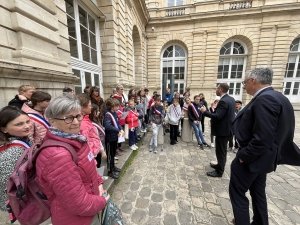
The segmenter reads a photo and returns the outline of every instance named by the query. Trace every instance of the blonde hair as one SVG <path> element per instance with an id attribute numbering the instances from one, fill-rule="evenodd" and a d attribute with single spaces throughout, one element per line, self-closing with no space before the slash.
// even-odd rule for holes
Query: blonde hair
<path id="1" fill-rule="evenodd" d="M 21 94 L 21 92 L 25 92 L 31 89 L 34 89 L 35 91 L 35 87 L 34 87 L 30 85 L 21 85 L 18 89 L 19 94 Z"/>

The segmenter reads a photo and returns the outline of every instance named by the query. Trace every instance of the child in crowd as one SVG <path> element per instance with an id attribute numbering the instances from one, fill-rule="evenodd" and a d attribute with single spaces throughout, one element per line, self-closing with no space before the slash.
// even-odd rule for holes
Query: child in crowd
<path id="1" fill-rule="evenodd" d="M 144 112 L 143 105 L 140 101 L 141 97 L 137 95 L 135 99 L 136 107 L 136 109 L 139 115 L 138 118 L 138 127 L 136 132 L 137 136 L 137 140 L 138 142 L 141 138 L 141 133 L 145 132 L 144 131 L 143 126 L 142 126 L 144 122 Z"/>
<path id="2" fill-rule="evenodd" d="M 168 107 L 167 113 L 168 119 L 169 117 L 170 133 L 170 144 L 173 145 L 177 143 L 177 136 L 179 124 L 179 122 L 181 118 L 181 114 L 182 114 L 180 105 L 179 104 L 179 99 L 177 98 L 173 98 L 172 104 Z"/>
<path id="3" fill-rule="evenodd" d="M 119 123 L 118 120 L 117 112 L 119 108 L 120 103 L 117 99 L 113 98 L 108 98 L 105 102 L 101 108 L 99 117 L 101 122 L 103 119 L 103 124 L 105 128 L 105 147 L 107 154 L 107 160 L 108 176 L 114 179 L 118 179 L 119 177 L 118 173 L 121 172 L 121 169 L 116 167 L 115 164 L 115 158 L 118 141 L 118 137 L 120 136 L 124 136 L 124 132 L 123 129 Z"/>
<path id="4" fill-rule="evenodd" d="M 219 100 L 216 99 L 211 105 L 211 107 L 209 109 L 210 112 L 213 113 L 214 113 L 216 108 L 219 101 Z M 214 137 L 211 133 L 210 137 L 211 135 L 211 147 L 215 147 L 214 142 Z M 211 124 L 211 121 L 210 122 Z"/>
<path id="5" fill-rule="evenodd" d="M 95 129 L 98 134 L 100 140 L 103 147 L 105 146 L 105 129 L 101 124 L 99 117 L 100 112 L 99 110 L 99 106 L 95 104 L 92 104 L 92 107 L 91 114 L 89 115 L 89 119 L 93 122 L 92 123 Z M 100 168 L 102 158 L 106 160 L 107 156 L 104 148 L 102 148 L 96 157 L 97 164 L 97 168 Z"/>
<path id="6" fill-rule="evenodd" d="M 19 94 L 15 96 L 15 98 L 11 100 L 8 104 L 8 105 L 12 105 L 16 106 L 20 109 L 21 109 L 24 103 L 28 103 L 31 99 L 32 94 L 35 92 L 35 87 L 34 87 L 30 85 L 21 85 L 18 89 Z"/>
<path id="7" fill-rule="evenodd" d="M 91 101 L 88 95 L 84 94 L 78 94 L 77 97 L 81 106 L 81 111 L 83 115 L 83 119 L 81 123 L 80 132 L 83 136 L 86 136 L 88 140 L 88 144 L 94 157 L 96 157 L 100 151 L 103 151 L 104 149 L 100 141 L 100 140 L 99 136 L 92 123 L 89 116 L 90 115 L 92 110 L 92 106 Z M 97 164 L 96 160 L 95 159 L 95 164 Z"/>
<path id="8" fill-rule="evenodd" d="M 131 150 L 137 150 L 138 148 L 139 147 L 135 144 L 136 138 L 136 129 L 138 126 L 138 117 L 139 115 L 136 110 L 134 100 L 130 99 L 128 102 L 128 107 L 126 107 L 125 112 L 128 112 L 128 114 L 125 120 L 128 125 L 129 135 L 129 145 Z"/>
<path id="9" fill-rule="evenodd" d="M 35 144 L 41 144 L 41 143 L 47 132 L 50 126 L 49 122 L 45 119 L 44 114 L 45 110 L 48 106 L 50 104 L 51 96 L 49 93 L 41 91 L 36 91 L 32 94 L 31 99 L 32 107 L 29 106 L 27 102 L 23 104 L 22 108 L 21 109 L 22 111 L 27 113 L 33 123 L 32 124 L 29 137 L 32 139 Z"/>
<path id="10" fill-rule="evenodd" d="M 154 105 L 153 105 L 150 107 L 149 116 L 150 125 L 152 126 L 152 131 L 153 131 L 149 146 L 149 151 L 152 152 L 153 148 L 153 144 L 154 146 L 154 153 L 157 153 L 157 146 L 158 132 L 160 128 L 164 123 L 165 111 L 163 105 L 161 105 L 161 97 L 160 95 L 156 95 L 154 99 Z"/>
<path id="11" fill-rule="evenodd" d="M 168 110 L 169 104 L 168 106 L 168 102 L 165 98 L 165 101 L 164 99 L 162 103 L 163 105 L 164 111 L 167 112 Z M 166 123 L 164 129 L 165 133 L 169 133 L 170 132 L 170 128 L 169 123 L 167 125 Z"/>

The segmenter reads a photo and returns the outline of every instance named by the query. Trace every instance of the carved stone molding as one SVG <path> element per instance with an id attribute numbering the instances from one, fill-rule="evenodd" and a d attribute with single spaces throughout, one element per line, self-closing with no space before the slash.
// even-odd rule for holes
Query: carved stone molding
<path id="1" fill-rule="evenodd" d="M 235 10 L 242 9 L 251 8 L 252 6 L 252 1 L 242 1 L 244 2 L 240 2 L 230 3 L 229 8 L 229 10 Z"/>

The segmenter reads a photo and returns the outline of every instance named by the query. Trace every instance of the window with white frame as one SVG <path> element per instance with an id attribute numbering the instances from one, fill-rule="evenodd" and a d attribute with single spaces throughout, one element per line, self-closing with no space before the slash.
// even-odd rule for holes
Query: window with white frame
<path id="1" fill-rule="evenodd" d="M 162 66 L 162 77 L 165 76 L 167 77 L 167 87 L 171 89 L 171 80 L 174 79 L 174 91 L 178 91 L 182 96 L 185 90 L 186 66 L 186 54 L 183 48 L 178 45 L 171 45 L 164 50 L 162 54 L 161 64 Z"/>
<path id="2" fill-rule="evenodd" d="M 288 60 L 286 66 L 284 81 L 284 95 L 289 98 L 290 101 L 294 103 L 296 102 L 300 102 L 300 95 L 299 91 L 300 85 L 300 65 L 299 61 L 300 55 L 300 37 L 295 39 L 294 39 L 290 46 L 290 50 Z"/>
<path id="3" fill-rule="evenodd" d="M 178 6 L 184 5 L 184 0 L 167 0 L 167 7 Z"/>
<path id="4" fill-rule="evenodd" d="M 247 50 L 246 46 L 239 41 L 232 40 L 226 43 L 221 47 L 220 52 L 218 67 L 217 84 L 222 83 L 228 83 L 229 87 L 229 91 L 228 94 L 232 96 L 236 99 L 241 100 L 242 94 L 242 83 L 245 71 L 247 59 Z"/>
<path id="5" fill-rule="evenodd" d="M 100 47 L 100 42 L 99 19 L 83 4 L 78 0 L 65 0 L 67 18 L 69 37 L 70 50 L 71 58 L 71 63 L 74 75 L 76 75 L 80 80 L 74 84 L 76 93 L 82 93 L 85 86 L 89 85 L 94 86 L 98 86 L 100 89 L 100 93 L 104 94 L 101 85 L 102 75 L 101 66 Z"/>

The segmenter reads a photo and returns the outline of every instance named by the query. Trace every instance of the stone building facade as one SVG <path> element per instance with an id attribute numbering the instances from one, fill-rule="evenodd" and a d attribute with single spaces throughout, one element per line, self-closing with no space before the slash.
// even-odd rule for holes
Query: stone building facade
<path id="1" fill-rule="evenodd" d="M 242 84 L 246 71 L 259 67 L 271 66 L 275 73 L 273 86 L 284 93 L 293 103 L 300 103 L 299 87 L 300 83 L 300 35 L 300 0 L 254 0 L 250 1 L 234 0 L 9 0 L 0 0 L 0 108 L 16 95 L 17 87 L 23 84 L 31 84 L 39 89 L 47 91 L 54 96 L 61 95 L 63 87 L 72 87 L 80 94 L 86 85 L 95 85 L 100 87 L 101 96 L 107 97 L 111 94 L 111 90 L 117 83 L 123 84 L 126 90 L 132 87 L 148 86 L 151 92 L 155 90 L 162 91 L 164 77 L 168 86 L 174 78 L 174 90 L 182 93 L 189 89 L 192 95 L 203 92 L 210 103 L 215 97 L 215 86 L 221 82 L 228 82 L 230 86 L 230 95 L 247 103 L 250 98 L 242 89 Z"/>
<path id="2" fill-rule="evenodd" d="M 147 47 L 145 28 L 149 18 L 144 0 L 30 0 L 0 0 L 0 107 L 5 106 L 17 93 L 17 88 L 23 84 L 30 84 L 41 90 L 47 91 L 54 97 L 61 95 L 63 87 L 70 87 L 75 89 L 76 93 L 81 93 L 86 85 L 95 85 L 100 87 L 101 96 L 109 96 L 117 83 L 123 84 L 126 89 L 136 86 L 145 86 L 147 81 L 146 53 Z"/>
<path id="3" fill-rule="evenodd" d="M 248 102 L 250 98 L 242 89 L 242 82 L 246 71 L 259 67 L 271 66 L 274 70 L 273 88 L 284 92 L 291 102 L 300 102 L 300 66 L 299 62 L 300 48 L 300 0 L 255 0 L 251 1 L 231 0 L 211 0 L 207 1 L 197 0 L 145 0 L 151 18 L 147 26 L 148 50 L 148 85 L 152 90 L 161 85 L 163 74 L 167 74 L 169 83 L 170 77 L 174 75 L 175 81 L 174 88 L 182 93 L 187 89 L 193 95 L 203 92 L 210 103 L 215 97 L 215 88 L 217 83 L 226 82 L 230 85 L 230 94 L 237 99 Z"/>

